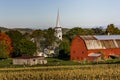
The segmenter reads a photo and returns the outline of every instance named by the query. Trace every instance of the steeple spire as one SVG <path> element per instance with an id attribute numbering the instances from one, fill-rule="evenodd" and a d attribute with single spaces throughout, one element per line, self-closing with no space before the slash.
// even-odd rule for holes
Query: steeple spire
<path id="1" fill-rule="evenodd" d="M 58 10 L 57 17 L 55 30 L 55 35 L 58 39 L 62 40 L 62 28 L 60 24 L 59 12 L 59 8 Z"/>
<path id="2" fill-rule="evenodd" d="M 60 21 L 59 12 L 59 8 L 58 11 L 57 16 L 56 27 L 62 27 L 60 25 Z"/>

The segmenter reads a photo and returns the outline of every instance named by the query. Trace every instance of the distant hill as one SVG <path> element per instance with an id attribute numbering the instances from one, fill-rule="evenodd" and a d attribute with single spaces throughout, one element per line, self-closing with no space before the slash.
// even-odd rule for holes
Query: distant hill
<path id="1" fill-rule="evenodd" d="M 25 33 L 32 33 L 33 29 L 27 28 L 15 28 L 9 29 L 11 28 L 0 27 L 0 29 L 3 33 L 4 32 L 11 30 L 17 30 L 24 34 Z M 63 34 L 67 34 L 65 33 L 67 32 L 71 29 L 67 28 L 62 28 L 62 29 Z"/>
<path id="2" fill-rule="evenodd" d="M 3 27 L 0 27 L 0 30 L 3 32 L 5 32 L 9 30 L 17 30 L 24 34 L 24 33 L 28 32 L 26 33 L 30 33 L 34 30 L 33 29 L 25 28 L 15 28 L 11 29 Z"/>
<path id="3" fill-rule="evenodd" d="M 33 29 L 25 28 L 13 28 L 13 30 L 17 30 L 24 34 L 25 33 L 30 33 L 34 30 Z"/>
<path id="4" fill-rule="evenodd" d="M 9 30 L 9 29 L 4 27 L 0 27 L 0 30 L 3 32 L 5 32 Z"/>

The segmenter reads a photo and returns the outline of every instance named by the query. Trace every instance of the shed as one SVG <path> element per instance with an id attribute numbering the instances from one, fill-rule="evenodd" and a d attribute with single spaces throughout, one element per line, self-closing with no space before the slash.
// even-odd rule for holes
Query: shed
<path id="1" fill-rule="evenodd" d="M 112 56 L 118 56 L 116 57 L 120 56 L 120 35 L 93 35 L 91 36 L 76 36 L 72 41 L 70 49 L 70 56 L 71 60 L 81 61 L 82 60 L 87 60 L 92 61 L 94 60 L 93 56 L 90 56 L 91 54 L 91 53 L 95 53 L 93 54 L 92 55 L 96 56 L 94 55 L 97 55 L 96 57 L 100 57 L 100 56 L 104 55 L 104 59 L 108 59 L 110 56 L 111 58 L 111 54 L 115 54 L 113 55 Z M 101 55 L 95 54 L 96 53 L 101 53 L 102 55 Z"/>
<path id="2" fill-rule="evenodd" d="M 31 65 L 42 64 L 46 64 L 47 62 L 47 61 L 44 57 L 38 56 L 23 56 L 21 57 L 13 58 L 13 65 Z"/>

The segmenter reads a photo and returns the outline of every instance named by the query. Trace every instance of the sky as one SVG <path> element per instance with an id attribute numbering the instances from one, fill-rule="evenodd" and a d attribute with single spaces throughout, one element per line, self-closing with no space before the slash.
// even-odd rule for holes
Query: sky
<path id="1" fill-rule="evenodd" d="M 109 24 L 111 24 L 120 25 L 120 0 L 0 0 L 0 26 L 10 28 L 35 28 L 42 29 L 56 26 L 56 22 L 58 7 L 59 9 L 61 27 L 67 28 L 80 27 L 86 28 L 93 27 L 106 26 Z"/>

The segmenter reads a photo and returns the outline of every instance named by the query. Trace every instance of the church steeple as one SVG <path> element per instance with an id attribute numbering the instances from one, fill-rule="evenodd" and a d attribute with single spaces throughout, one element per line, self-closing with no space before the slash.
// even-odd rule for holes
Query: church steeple
<path id="1" fill-rule="evenodd" d="M 60 25 L 60 21 L 59 12 L 59 8 L 58 10 L 56 23 L 56 27 L 62 27 Z"/>
<path id="2" fill-rule="evenodd" d="M 59 14 L 59 10 L 58 8 L 57 17 L 55 30 L 55 36 L 59 38 L 58 39 L 62 40 L 62 28 L 60 24 L 60 19 Z"/>

